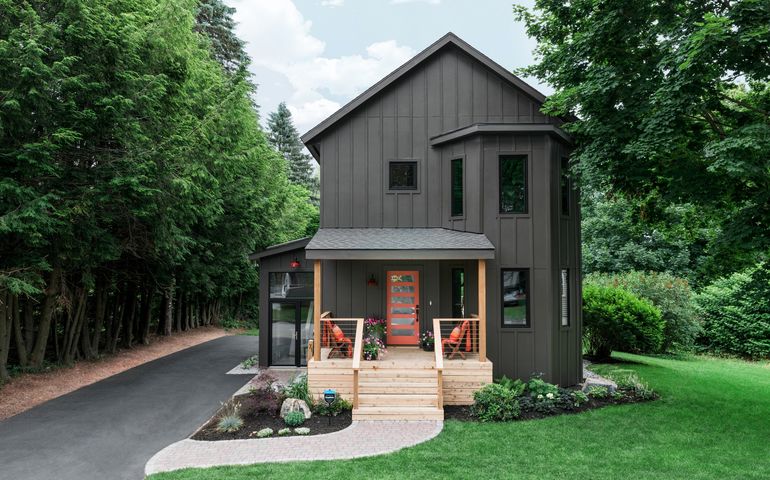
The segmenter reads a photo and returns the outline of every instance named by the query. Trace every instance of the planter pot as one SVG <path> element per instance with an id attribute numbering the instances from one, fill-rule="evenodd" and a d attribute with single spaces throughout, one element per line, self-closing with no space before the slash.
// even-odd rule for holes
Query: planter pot
<path id="1" fill-rule="evenodd" d="M 424 344 L 420 347 L 425 351 L 426 351 L 430 352 L 435 350 L 435 344 L 429 346 Z"/>

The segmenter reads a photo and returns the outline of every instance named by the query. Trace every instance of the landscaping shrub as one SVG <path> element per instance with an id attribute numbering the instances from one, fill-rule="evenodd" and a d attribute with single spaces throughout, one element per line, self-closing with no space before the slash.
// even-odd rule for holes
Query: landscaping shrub
<path id="1" fill-rule="evenodd" d="M 588 284 L 624 288 L 638 297 L 648 300 L 660 311 L 665 324 L 663 339 L 660 351 L 689 351 L 694 347 L 695 340 L 701 329 L 700 324 L 697 320 L 693 304 L 693 293 L 687 280 L 666 273 L 633 271 L 625 273 L 613 274 L 589 274 L 584 281 Z"/>
<path id="2" fill-rule="evenodd" d="M 292 411 L 285 414 L 284 421 L 288 427 L 297 427 L 303 424 L 305 420 L 305 414 L 301 411 Z"/>
<path id="3" fill-rule="evenodd" d="M 324 402 L 318 402 L 311 407 L 314 414 L 324 416 L 336 416 L 342 412 L 348 410 L 352 410 L 353 406 L 352 403 L 347 401 L 340 397 L 338 397 L 336 401 L 330 406 Z"/>
<path id="4" fill-rule="evenodd" d="M 595 398 L 605 398 L 609 396 L 609 391 L 607 387 L 594 385 L 588 387 L 586 394 L 590 397 Z"/>
<path id="5" fill-rule="evenodd" d="M 310 406 L 313 402 L 308 389 L 307 374 L 299 374 L 284 388 L 283 393 L 286 398 L 293 398 L 303 400 Z"/>
<path id="6" fill-rule="evenodd" d="M 715 281 L 695 297 L 696 312 L 700 315 L 703 325 L 703 331 L 697 342 L 705 349 L 720 354 L 731 354 L 755 359 L 770 358 L 770 264 L 762 263 L 756 266 Z"/>
<path id="7" fill-rule="evenodd" d="M 291 429 L 289 428 L 284 428 L 282 429 L 281 429 L 277 432 L 279 436 L 285 436 L 290 434 L 291 433 Z"/>
<path id="8" fill-rule="evenodd" d="M 258 438 L 264 438 L 272 436 L 274 432 L 273 429 L 269 428 L 265 428 L 260 430 L 256 434 Z"/>
<path id="9" fill-rule="evenodd" d="M 275 390 L 276 378 L 266 372 L 263 372 L 250 382 L 249 395 L 242 400 L 247 414 L 255 416 L 263 414 L 277 415 L 284 399 L 283 393 Z"/>
<path id="10" fill-rule="evenodd" d="M 517 418 L 520 414 L 520 409 L 519 402 L 513 391 L 500 384 L 492 383 L 485 386 L 473 393 L 474 402 L 470 410 L 472 415 L 476 417 L 482 422 L 495 421 L 509 421 Z"/>
<path id="11" fill-rule="evenodd" d="M 586 283 L 583 292 L 583 309 L 584 329 L 589 353 L 600 358 L 607 358 L 613 350 L 642 353 L 659 351 L 663 340 L 664 322 L 658 309 L 647 300 L 641 299 L 623 288 L 602 286 Z"/>
<path id="12" fill-rule="evenodd" d="M 298 434 L 299 435 L 309 435 L 310 431 L 310 429 L 306 427 L 300 427 L 294 429 L 294 433 Z"/>
<path id="13" fill-rule="evenodd" d="M 219 418 L 216 429 L 220 432 L 232 433 L 237 431 L 243 426 L 244 422 L 240 415 L 241 404 L 232 400 L 222 404 L 219 414 Z"/>

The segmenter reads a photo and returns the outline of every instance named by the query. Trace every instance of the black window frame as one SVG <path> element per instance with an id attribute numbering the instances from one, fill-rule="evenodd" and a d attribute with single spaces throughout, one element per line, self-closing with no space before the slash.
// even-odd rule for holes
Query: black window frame
<path id="1" fill-rule="evenodd" d="M 522 153 L 498 153 L 498 210 L 500 215 L 529 215 L 529 155 Z M 523 160 L 524 164 L 523 174 L 524 184 L 524 194 L 523 199 L 524 203 L 523 210 L 519 211 L 505 211 L 503 208 L 503 189 L 504 185 L 503 172 L 503 161 L 507 158 L 519 158 Z"/>
<path id="2" fill-rule="evenodd" d="M 562 268 L 560 271 L 559 283 L 560 283 L 559 295 L 560 301 L 560 326 L 564 328 L 571 327 L 570 289 L 570 268 Z M 567 322 L 565 324 L 565 317 Z M 566 312 L 566 317 L 565 316 L 565 310 Z M 566 281 L 565 277 L 566 274 Z"/>
<path id="3" fill-rule="evenodd" d="M 530 311 L 531 301 L 531 277 L 529 268 L 501 268 L 500 273 L 500 298 L 501 328 L 505 329 L 526 328 L 531 328 L 531 316 Z M 505 294 L 505 272 L 522 272 L 526 275 L 525 279 L 526 283 L 525 288 L 525 299 L 526 303 L 525 316 L 525 323 L 522 325 L 509 325 L 505 323 L 505 302 L 504 298 Z"/>
<path id="4" fill-rule="evenodd" d="M 450 216 L 454 218 L 460 218 L 464 216 L 464 202 L 465 198 L 464 193 L 464 158 L 458 157 L 451 160 L 450 165 Z M 456 162 L 459 163 L 460 169 L 460 179 L 459 192 L 460 196 L 459 201 L 459 213 L 455 209 L 456 205 L 455 190 L 456 177 L 455 176 L 455 168 Z"/>
<path id="5" fill-rule="evenodd" d="M 419 191 L 419 161 L 412 159 L 396 159 L 388 162 L 388 190 L 392 192 L 415 192 Z M 395 165 L 411 165 L 414 169 L 414 182 L 413 186 L 394 186 L 392 176 L 392 167 Z"/>
<path id="6" fill-rule="evenodd" d="M 560 162 L 560 207 L 562 216 L 569 217 L 572 205 L 571 192 L 572 188 L 571 181 L 569 174 L 569 157 L 561 157 Z"/>

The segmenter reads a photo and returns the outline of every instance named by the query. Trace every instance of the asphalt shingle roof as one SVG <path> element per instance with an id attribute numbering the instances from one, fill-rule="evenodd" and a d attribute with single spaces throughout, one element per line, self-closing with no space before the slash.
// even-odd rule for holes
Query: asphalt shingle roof
<path id="1" fill-rule="evenodd" d="M 441 228 L 341 228 L 339 229 L 320 229 L 307 245 L 305 250 L 494 250 L 494 246 L 484 234 L 455 231 Z"/>

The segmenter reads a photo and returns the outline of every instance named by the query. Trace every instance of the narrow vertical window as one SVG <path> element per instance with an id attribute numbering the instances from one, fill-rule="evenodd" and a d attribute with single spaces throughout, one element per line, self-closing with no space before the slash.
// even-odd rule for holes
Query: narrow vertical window
<path id="1" fill-rule="evenodd" d="M 569 174 L 569 160 L 565 157 L 561 157 L 560 174 L 561 205 L 562 215 L 569 216 L 570 212 L 570 204 L 571 184 Z"/>
<path id="2" fill-rule="evenodd" d="M 500 213 L 527 213 L 528 206 L 527 203 L 528 189 L 527 182 L 527 155 L 500 155 L 499 160 L 500 182 Z"/>
<path id="3" fill-rule="evenodd" d="M 452 268 L 452 318 L 465 318 L 465 284 L 464 269 L 460 268 Z"/>
<path id="4" fill-rule="evenodd" d="M 463 161 L 462 158 L 451 160 L 451 216 L 462 216 L 463 214 L 464 203 L 463 174 Z"/>
<path id="5" fill-rule="evenodd" d="M 565 269 L 562 269 L 560 278 L 561 306 L 560 310 L 561 314 L 561 326 L 570 326 L 569 293 L 569 270 Z"/>
<path id="6" fill-rule="evenodd" d="M 522 269 L 502 269 L 502 327 L 529 327 L 528 303 L 529 291 L 528 270 Z"/>

